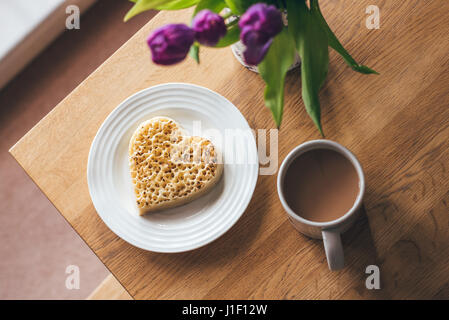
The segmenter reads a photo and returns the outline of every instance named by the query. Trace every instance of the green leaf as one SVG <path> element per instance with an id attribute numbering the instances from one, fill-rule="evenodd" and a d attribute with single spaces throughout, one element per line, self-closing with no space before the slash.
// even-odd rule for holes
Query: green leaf
<path id="1" fill-rule="evenodd" d="M 219 13 L 226 7 L 226 4 L 224 0 L 200 0 L 194 11 L 193 16 L 194 16 L 200 11 L 204 9 L 208 9 L 212 11 L 212 12 Z"/>
<path id="2" fill-rule="evenodd" d="M 157 6 L 165 4 L 172 1 L 173 0 L 137 0 L 134 5 L 127 13 L 124 19 L 125 23 L 127 21 L 138 14 L 148 10 L 156 8 Z"/>
<path id="3" fill-rule="evenodd" d="M 199 45 L 198 43 L 194 43 L 191 47 L 189 53 L 189 54 L 197 63 L 198 64 L 200 63 L 199 54 Z"/>
<path id="4" fill-rule="evenodd" d="M 353 58 L 343 46 L 335 35 L 330 28 L 322 14 L 319 5 L 318 0 L 311 0 L 311 8 L 312 14 L 321 24 L 326 33 L 328 38 L 329 46 L 339 53 L 350 67 L 354 70 L 363 74 L 380 74 L 372 69 L 366 66 L 357 63 Z"/>
<path id="5" fill-rule="evenodd" d="M 261 2 L 260 0 L 224 0 L 233 13 L 239 15 L 243 14 L 250 6 L 256 3 Z M 272 2 L 270 1 L 262 1 L 265 2 Z"/>
<path id="6" fill-rule="evenodd" d="M 321 133 L 324 137 L 321 124 L 321 115 L 319 97 L 319 91 L 327 75 L 329 60 L 327 35 L 319 22 L 313 15 L 305 3 L 305 1 L 287 0 L 289 28 L 296 43 L 296 48 L 301 58 L 301 70 L 302 96 L 306 110 Z"/>
<path id="7" fill-rule="evenodd" d="M 266 83 L 266 87 L 264 92 L 265 104 L 270 109 L 278 129 L 281 123 L 284 103 L 284 88 L 285 78 L 288 70 L 294 61 L 295 57 L 295 51 L 294 42 L 291 37 L 287 28 L 285 28 L 280 34 L 275 37 L 263 61 L 258 66 L 260 74 Z"/>
<path id="8" fill-rule="evenodd" d="M 233 27 L 228 28 L 226 35 L 222 38 L 219 41 L 215 46 L 215 48 L 220 48 L 228 46 L 238 41 L 240 36 L 240 29 L 238 25 L 231 26 Z"/>
<path id="9" fill-rule="evenodd" d="M 225 0 L 226 3 L 230 10 L 235 14 L 241 15 L 242 14 L 246 11 L 245 10 L 242 4 L 243 1 L 239 0 Z"/>
<path id="10" fill-rule="evenodd" d="M 282 1 L 278 0 L 262 0 L 264 1 L 258 0 L 224 0 L 233 13 L 239 15 L 243 14 L 251 5 L 262 2 L 267 4 L 270 5 L 274 5 L 278 7 L 279 8 L 280 7 L 279 3 Z"/>
<path id="11" fill-rule="evenodd" d="M 201 1 L 199 0 L 173 0 L 168 3 L 157 7 L 154 9 L 161 10 L 179 10 L 191 7 L 198 4 Z"/>
<path id="12" fill-rule="evenodd" d="M 128 12 L 125 16 L 124 20 L 125 22 L 137 15 L 145 11 L 153 9 L 164 10 L 176 10 L 186 8 L 197 4 L 200 0 L 137 0 L 132 8 Z"/>

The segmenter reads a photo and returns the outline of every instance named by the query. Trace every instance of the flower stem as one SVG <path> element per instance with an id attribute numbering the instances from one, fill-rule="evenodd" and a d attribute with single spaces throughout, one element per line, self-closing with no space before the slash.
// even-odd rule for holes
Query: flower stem
<path id="1" fill-rule="evenodd" d="M 226 25 L 228 28 L 231 27 L 239 22 L 239 18 L 237 18 L 233 20 L 226 24 Z"/>
<path id="2" fill-rule="evenodd" d="M 232 12 L 233 11 L 228 10 L 230 11 L 226 13 L 221 17 L 224 17 L 222 18 L 226 20 L 228 18 L 234 15 Z"/>

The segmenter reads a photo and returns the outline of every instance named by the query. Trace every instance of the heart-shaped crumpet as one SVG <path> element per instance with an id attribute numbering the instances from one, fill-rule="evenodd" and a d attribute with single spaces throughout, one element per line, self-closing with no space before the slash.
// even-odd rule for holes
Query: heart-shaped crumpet
<path id="1" fill-rule="evenodd" d="M 167 208 L 178 206 L 191 201 L 208 192 L 219 180 L 223 171 L 223 164 L 218 161 L 218 152 L 212 142 L 204 138 L 185 135 L 181 126 L 172 119 L 165 117 L 155 117 L 140 124 L 131 138 L 129 145 L 129 162 L 131 175 L 137 207 L 140 215 Z"/>

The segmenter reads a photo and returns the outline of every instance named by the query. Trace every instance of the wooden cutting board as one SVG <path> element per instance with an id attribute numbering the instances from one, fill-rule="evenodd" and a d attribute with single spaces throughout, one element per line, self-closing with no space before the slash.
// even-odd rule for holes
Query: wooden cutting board
<path id="1" fill-rule="evenodd" d="M 200 66 L 189 59 L 181 64 L 166 68 L 152 65 L 145 40 L 152 29 L 167 23 L 189 21 L 191 11 L 163 12 L 155 17 L 68 96 L 11 149 L 11 153 L 67 220 L 132 296 L 137 299 L 192 298 L 277 298 L 284 299 L 345 298 L 449 298 L 449 21 L 446 14 L 449 10 L 449 2 L 444 0 L 426 1 L 413 0 L 405 1 L 345 1 L 322 1 L 323 14 L 342 42 L 358 61 L 380 71 L 380 76 L 366 76 L 353 72 L 335 52 L 331 51 L 329 74 L 321 95 L 323 125 L 327 138 L 337 141 L 352 150 L 364 166 L 367 184 L 364 215 L 343 237 L 347 267 L 339 272 L 329 272 L 321 242 L 301 236 L 290 226 L 276 193 L 276 175 L 260 176 L 252 201 L 242 218 L 223 237 L 198 250 L 179 254 L 160 254 L 143 251 L 128 244 L 112 233 L 98 217 L 89 196 L 86 179 L 87 157 L 92 140 L 107 115 L 125 98 L 144 88 L 165 82 L 186 82 L 205 86 L 223 95 L 237 106 L 253 128 L 275 128 L 270 113 L 263 104 L 263 82 L 257 74 L 247 71 L 234 58 L 229 48 L 202 50 Z M 287 80 L 284 118 L 279 135 L 279 164 L 290 150 L 302 142 L 320 137 L 305 111 L 300 95 L 299 69 L 290 73 Z M 369 290 L 365 287 L 366 267 L 372 263 L 380 267 L 381 290 Z M 368 30 L 365 25 L 366 7 L 374 3 L 380 7 L 380 29 Z"/>

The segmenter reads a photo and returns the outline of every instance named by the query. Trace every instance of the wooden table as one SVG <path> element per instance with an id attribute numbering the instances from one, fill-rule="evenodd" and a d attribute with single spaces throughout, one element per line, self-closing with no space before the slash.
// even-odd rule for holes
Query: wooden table
<path id="1" fill-rule="evenodd" d="M 288 222 L 275 191 L 276 175 L 260 177 L 251 203 L 239 222 L 220 239 L 200 249 L 180 254 L 160 254 L 143 251 L 128 244 L 110 231 L 96 213 L 89 196 L 86 180 L 87 157 L 93 137 L 108 114 L 126 97 L 146 87 L 167 82 L 187 82 L 205 86 L 225 96 L 240 109 L 252 128 L 273 128 L 274 124 L 262 101 L 263 83 L 258 75 L 246 70 L 237 62 L 228 48 L 202 50 L 200 67 L 190 60 L 176 66 L 164 68 L 153 65 L 144 40 L 151 30 L 165 23 L 189 21 L 190 11 L 160 13 L 58 105 L 11 149 L 11 153 L 67 220 L 135 299 L 196 298 L 279 298 L 283 299 L 346 298 L 449 298 L 449 36 L 449 1 L 374 1 L 381 8 L 380 30 L 368 30 L 365 26 L 365 9 L 373 0 L 348 1 L 322 0 L 323 12 L 333 29 L 355 58 L 379 71 L 381 76 L 365 76 L 352 72 L 335 53 L 331 52 L 329 76 L 321 94 L 324 128 L 328 138 L 339 142 L 351 149 L 359 158 L 366 172 L 367 185 L 364 216 L 343 237 L 347 266 L 343 271 L 329 272 L 321 242 L 299 235 Z M 279 162 L 295 145 L 320 136 L 306 114 L 300 95 L 299 70 L 288 75 L 284 119 L 279 135 Z M 381 290 L 367 290 L 365 268 L 371 264 L 379 265 L 381 274 Z"/>

